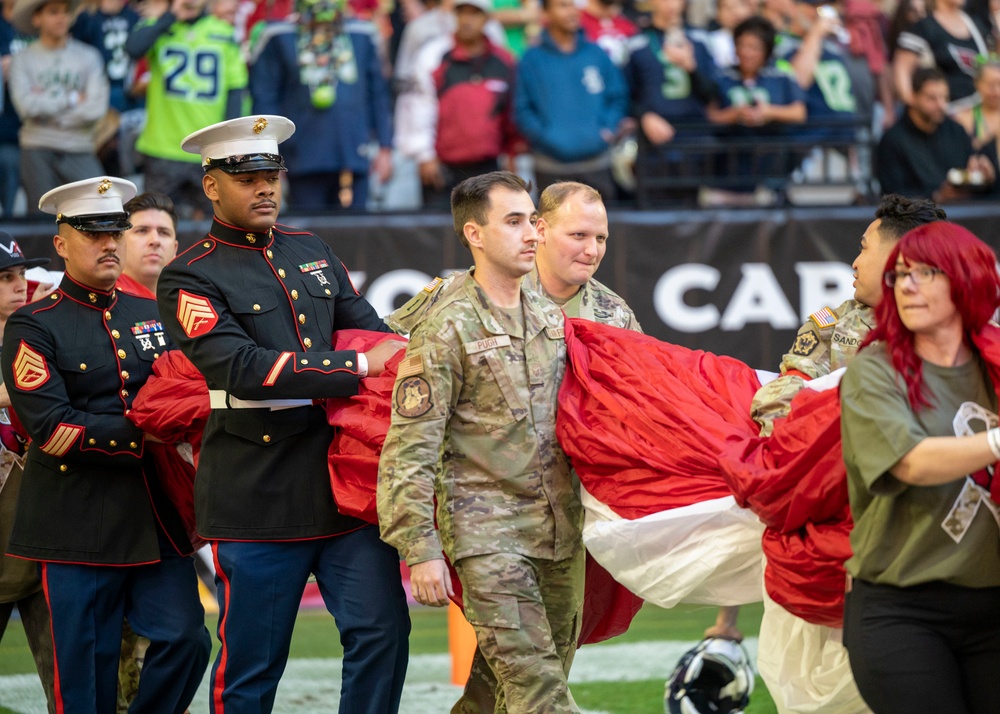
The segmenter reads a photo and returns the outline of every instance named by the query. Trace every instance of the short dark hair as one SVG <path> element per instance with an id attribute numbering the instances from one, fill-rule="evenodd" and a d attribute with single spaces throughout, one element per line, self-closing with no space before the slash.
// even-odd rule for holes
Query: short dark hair
<path id="1" fill-rule="evenodd" d="M 470 221 L 486 226 L 488 213 L 491 207 L 490 193 L 496 186 L 513 191 L 530 191 L 530 184 L 511 172 L 503 171 L 495 171 L 465 179 L 454 188 L 451 194 L 451 207 L 455 231 L 464 246 L 470 247 L 464 233 L 464 225 Z"/>
<path id="2" fill-rule="evenodd" d="M 742 21 L 734 28 L 733 33 L 734 43 L 741 35 L 749 33 L 754 35 L 760 39 L 764 46 L 766 54 L 765 61 L 770 59 L 774 49 L 776 38 L 776 31 L 774 26 L 770 21 L 763 17 L 757 16 L 752 16 Z"/>
<path id="3" fill-rule="evenodd" d="M 879 237 L 884 240 L 898 241 L 905 234 L 918 226 L 937 221 L 943 221 L 947 219 L 946 212 L 934 202 L 928 199 L 910 199 L 897 194 L 888 194 L 883 197 L 874 217 L 881 220 L 878 230 Z"/>
<path id="4" fill-rule="evenodd" d="M 159 210 L 168 214 L 172 220 L 176 232 L 178 217 L 173 201 L 167 195 L 157 192 L 146 192 L 136 196 L 124 204 L 124 209 L 129 215 L 148 210 Z"/>
<path id="5" fill-rule="evenodd" d="M 947 83 L 947 79 L 944 73 L 939 69 L 935 67 L 922 67 L 915 70 L 912 77 L 912 90 L 914 94 L 919 93 L 928 82 L 937 81 Z"/>

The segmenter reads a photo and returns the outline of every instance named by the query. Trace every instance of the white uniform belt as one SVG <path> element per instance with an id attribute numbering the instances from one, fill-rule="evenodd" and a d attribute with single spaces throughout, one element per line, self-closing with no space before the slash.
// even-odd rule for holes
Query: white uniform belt
<path id="1" fill-rule="evenodd" d="M 313 399 L 285 399 L 263 400 L 243 400 L 235 397 L 223 390 L 209 390 L 210 403 L 211 409 L 263 409 L 278 410 L 313 405 Z"/>

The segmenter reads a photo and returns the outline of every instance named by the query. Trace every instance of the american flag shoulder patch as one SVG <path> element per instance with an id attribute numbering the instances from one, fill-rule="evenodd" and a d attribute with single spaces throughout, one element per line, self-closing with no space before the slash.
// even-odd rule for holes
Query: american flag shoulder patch
<path id="1" fill-rule="evenodd" d="M 829 307 L 825 307 L 820 310 L 810 315 L 810 319 L 817 327 L 821 329 L 835 325 L 839 319 L 834 311 L 834 310 Z"/>
<path id="2" fill-rule="evenodd" d="M 424 369 L 421 355 L 417 354 L 409 357 L 400 362 L 397 372 L 397 378 L 400 379 L 407 377 L 418 375 L 423 373 Z"/>

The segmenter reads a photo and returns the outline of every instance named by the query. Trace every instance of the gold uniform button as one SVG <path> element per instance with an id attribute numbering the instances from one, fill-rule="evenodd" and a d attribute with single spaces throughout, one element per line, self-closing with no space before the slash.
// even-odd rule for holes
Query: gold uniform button
<path id="1" fill-rule="evenodd" d="M 349 360 L 345 362 L 345 366 L 348 367 L 353 367 L 353 362 Z"/>
<path id="2" fill-rule="evenodd" d="M 329 366 L 331 363 L 332 362 L 328 359 L 324 359 L 322 364 L 325 366 Z"/>
<path id="3" fill-rule="evenodd" d="M 112 316 L 112 314 L 110 311 L 106 311 L 104 314 L 106 320 L 110 320 Z"/>
<path id="4" fill-rule="evenodd" d="M 159 358 L 160 357 L 159 353 L 154 353 L 154 360 Z"/>
<path id="5" fill-rule="evenodd" d="M 253 306 L 253 310 L 256 311 L 260 311 L 261 307 L 259 304 L 254 304 Z"/>
<path id="6" fill-rule="evenodd" d="M 81 371 L 86 371 L 87 367 L 86 363 L 81 363 L 79 367 Z"/>
<path id="7" fill-rule="evenodd" d="M 115 440 L 110 440 L 109 442 L 109 446 L 114 447 L 118 446 L 117 445 L 117 441 Z"/>
<path id="8" fill-rule="evenodd" d="M 121 373 L 122 378 L 124 379 L 128 379 L 130 375 L 128 371 L 123 370 Z"/>
<path id="9" fill-rule="evenodd" d="M 61 464 L 59 468 L 60 472 L 64 472 L 64 473 L 68 471 L 68 466 L 65 464 Z"/>
<path id="10" fill-rule="evenodd" d="M 324 290 L 325 294 L 330 295 L 332 294 L 329 288 L 328 288 Z"/>
<path id="11" fill-rule="evenodd" d="M 211 247 L 211 243 L 207 242 L 204 242 L 203 245 L 204 248 L 209 248 Z"/>
<path id="12" fill-rule="evenodd" d="M 308 359 L 302 359 L 301 361 L 300 359 L 300 364 L 305 365 L 309 364 Z"/>
<path id="13" fill-rule="evenodd" d="M 304 338 L 303 343 L 306 348 L 310 348 L 312 346 L 312 342 L 310 338 Z"/>
<path id="14" fill-rule="evenodd" d="M 299 323 L 304 325 L 306 322 L 306 316 L 303 314 L 299 314 L 298 319 Z"/>
<path id="15" fill-rule="evenodd" d="M 269 248 L 266 252 L 267 257 L 270 259 L 274 258 L 273 257 L 273 253 Z"/>
<path id="16" fill-rule="evenodd" d="M 127 355 L 124 349 L 119 349 L 117 353 L 119 358 L 122 359 L 126 358 Z"/>
<path id="17" fill-rule="evenodd" d="M 281 278 L 285 278 L 286 276 L 286 274 L 284 270 L 279 268 L 278 273 Z"/>
<path id="18" fill-rule="evenodd" d="M 137 443 L 133 441 L 134 442 L 130 442 L 130 447 L 131 449 L 135 449 L 138 448 L 138 444 Z"/>
<path id="19" fill-rule="evenodd" d="M 129 394 L 128 390 L 124 389 L 122 390 L 121 391 L 121 395 L 124 397 L 128 397 L 129 395 Z"/>
<path id="20" fill-rule="evenodd" d="M 91 445 L 96 445 L 96 439 L 92 438 L 91 437 L 88 441 L 88 444 Z"/>
<path id="21" fill-rule="evenodd" d="M 112 330 L 112 334 L 113 338 L 118 339 L 120 338 L 120 334 L 118 330 Z"/>
<path id="22" fill-rule="evenodd" d="M 293 289 L 290 294 L 293 300 L 297 300 L 299 296 L 299 295 L 298 291 Z"/>
<path id="23" fill-rule="evenodd" d="M 95 293 L 92 292 L 88 294 L 88 299 L 89 299 L 91 303 L 96 303 L 97 299 L 97 297 Z"/>
<path id="24" fill-rule="evenodd" d="M 262 437 L 262 441 L 265 443 L 269 443 L 271 441 L 271 437 L 268 435 L 263 435 Z"/>
<path id="25" fill-rule="evenodd" d="M 56 300 L 58 299 L 58 295 L 54 293 L 50 296 L 51 301 L 52 300 Z"/>

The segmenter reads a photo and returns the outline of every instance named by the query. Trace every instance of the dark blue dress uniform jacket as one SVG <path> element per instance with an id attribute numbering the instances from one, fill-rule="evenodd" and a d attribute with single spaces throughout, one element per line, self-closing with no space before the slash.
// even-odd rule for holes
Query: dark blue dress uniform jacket
<path id="1" fill-rule="evenodd" d="M 79 284 L 66 275 L 56 293 L 18 309 L 8 321 L 4 335 L 2 370 L 14 409 L 31 439 L 8 552 L 17 556 L 46 561 L 117 565 L 151 563 L 160 560 L 157 521 L 180 555 L 193 551 L 176 509 L 164 498 L 141 432 L 126 416 L 138 390 L 151 374 L 154 360 L 172 345 L 159 320 L 155 302 L 117 291 L 103 292 Z"/>
<path id="2" fill-rule="evenodd" d="M 318 236 L 279 225 L 267 233 L 252 233 L 215 220 L 207 237 L 177 257 L 160 275 L 157 292 L 164 325 L 184 353 L 204 375 L 211 390 L 223 390 L 239 400 L 316 399 L 356 395 L 358 387 L 357 353 L 353 351 L 332 351 L 332 341 L 335 330 L 353 328 L 390 332 L 371 306 L 354 288 L 342 263 Z M 314 405 L 277 410 L 250 408 L 213 410 L 204 433 L 195 490 L 195 509 L 199 535 L 212 540 L 283 540 L 316 538 L 347 532 L 366 524 L 338 513 L 330 485 L 326 455 L 333 435 L 322 407 Z"/>

